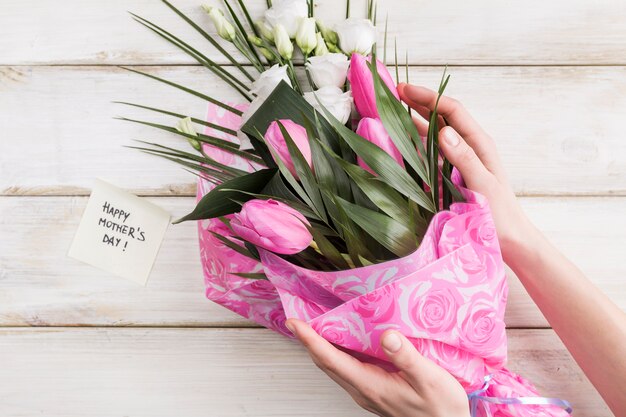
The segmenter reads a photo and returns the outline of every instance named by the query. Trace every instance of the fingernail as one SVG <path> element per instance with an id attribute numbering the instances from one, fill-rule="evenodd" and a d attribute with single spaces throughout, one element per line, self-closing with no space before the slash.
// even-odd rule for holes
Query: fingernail
<path id="1" fill-rule="evenodd" d="M 457 146 L 460 142 L 461 138 L 460 136 L 454 129 L 450 128 L 446 128 L 443 132 L 443 136 L 445 141 L 448 145 L 453 147 Z"/>
<path id="2" fill-rule="evenodd" d="M 412 99 L 414 98 L 416 94 L 415 89 L 416 91 L 416 87 L 413 85 L 409 84 L 405 84 L 405 87 L 403 88 L 403 92 L 408 98 Z"/>
<path id="3" fill-rule="evenodd" d="M 383 348 L 390 352 L 394 353 L 400 350 L 402 345 L 402 341 L 396 332 L 389 333 L 383 338 L 382 343 Z"/>
<path id="4" fill-rule="evenodd" d="M 288 321 L 286 321 L 285 324 L 288 329 L 291 333 L 295 335 L 295 327 L 292 322 Z"/>

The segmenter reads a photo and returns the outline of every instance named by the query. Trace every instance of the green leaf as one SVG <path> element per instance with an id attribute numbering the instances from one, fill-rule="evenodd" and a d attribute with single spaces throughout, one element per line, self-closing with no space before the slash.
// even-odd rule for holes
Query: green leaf
<path id="1" fill-rule="evenodd" d="M 223 0 L 223 2 L 226 6 L 231 17 L 235 23 L 236 28 L 239 35 L 241 39 L 247 47 L 248 51 L 252 54 L 252 58 L 257 62 L 254 63 L 258 68 L 261 72 L 264 68 L 263 64 L 253 44 L 249 40 L 245 29 L 239 18 L 229 2 L 229 0 Z"/>
<path id="2" fill-rule="evenodd" d="M 169 111 L 138 104 L 128 102 L 116 101 L 112 102 L 116 104 L 121 104 L 134 107 L 140 108 L 175 117 L 179 119 L 188 117 L 190 116 L 186 115 Z M 237 136 L 237 131 L 226 127 L 209 122 L 204 120 L 191 117 L 191 121 L 197 124 L 200 124 L 208 127 L 228 134 L 233 136 Z"/>
<path id="3" fill-rule="evenodd" d="M 156 150 L 148 148 L 134 147 L 128 147 L 139 150 L 150 155 L 160 157 L 164 159 L 169 160 L 183 166 L 187 167 L 205 175 L 200 176 L 215 184 L 229 180 L 233 177 L 232 176 L 199 164 L 195 164 L 179 158 L 173 157 Z M 190 172 L 195 175 L 199 175 L 197 173 L 187 170 L 185 171 Z"/>
<path id="4" fill-rule="evenodd" d="M 415 234 L 402 223 L 393 219 L 387 215 L 364 208 L 341 199 L 337 198 L 338 202 L 353 221 L 367 233 L 382 245 L 397 256 L 402 257 L 407 255 L 417 249 Z"/>
<path id="5" fill-rule="evenodd" d="M 402 194 L 413 200 L 422 207 L 431 212 L 435 212 L 435 208 L 433 203 L 427 195 L 403 168 L 389 155 L 379 147 L 363 138 L 339 122 L 331 113 L 324 109 L 326 116 L 336 131 L 353 150 L 375 172 L 379 175 L 379 179 L 392 187 Z"/>
<path id="6" fill-rule="evenodd" d="M 376 65 L 372 63 L 371 68 L 374 81 L 374 85 L 377 107 L 381 121 L 393 142 L 402 155 L 404 159 L 425 183 L 429 184 L 428 170 L 425 163 L 416 150 L 416 141 L 423 147 L 421 139 L 411 118 L 402 104 L 395 97 L 379 76 Z"/>
<path id="7" fill-rule="evenodd" d="M 218 100 L 199 92 L 168 80 L 143 72 L 130 68 L 121 66 L 123 67 L 119 67 L 125 70 L 139 74 L 158 81 L 176 88 L 212 103 L 220 107 L 239 116 L 240 116 L 244 113 L 231 106 L 227 105 L 223 103 Z"/>
<path id="8" fill-rule="evenodd" d="M 325 222 L 327 222 L 327 218 L 324 206 L 318 185 L 315 177 L 312 171 L 302 153 L 295 143 L 287 130 L 281 122 L 278 123 L 279 128 L 284 138 L 295 169 L 301 183 L 311 201 L 312 205 L 311 209 Z M 309 138 L 310 142 L 314 138 Z"/>
<path id="9" fill-rule="evenodd" d="M 242 277 L 243 278 L 260 280 L 261 279 L 267 280 L 268 279 L 265 273 L 233 273 L 231 272 L 230 274 Z"/>
<path id="10" fill-rule="evenodd" d="M 379 208 L 391 217 L 397 219 L 409 219 L 408 203 L 400 194 L 387 184 L 377 180 L 376 177 L 357 165 L 351 164 L 343 160 L 331 150 L 327 147 L 325 147 L 326 152 L 336 160 L 360 188 L 374 203 Z"/>
<path id="11" fill-rule="evenodd" d="M 130 13 L 136 21 L 161 37 L 174 45 L 193 58 L 199 63 L 219 77 L 241 94 L 246 100 L 251 101 L 250 88 L 232 74 L 194 48 L 177 37 L 155 24 L 133 13 Z"/>
<path id="12" fill-rule="evenodd" d="M 321 254 L 325 257 L 334 265 L 339 269 L 348 269 L 349 267 L 343 256 L 339 251 L 326 237 L 322 232 L 317 229 L 315 225 L 308 228 L 313 237 L 314 242 L 316 243 Z"/>
<path id="13" fill-rule="evenodd" d="M 242 197 L 241 193 L 229 191 L 222 192 L 223 189 L 233 189 L 256 193 L 260 192 L 267 183 L 276 173 L 276 169 L 264 169 L 246 175 L 234 178 L 217 186 L 203 197 L 192 212 L 185 216 L 173 222 L 175 224 L 186 221 L 212 218 L 234 213 L 240 209 L 240 205 L 232 201 L 233 198 Z M 248 196 L 245 200 L 249 200 L 253 198 Z"/>
<path id="14" fill-rule="evenodd" d="M 219 138 L 199 133 L 194 136 L 169 126 L 133 119 L 122 117 L 116 117 L 117 120 L 127 121 L 152 127 L 182 136 L 190 139 L 194 139 L 199 141 L 216 147 L 220 149 L 238 156 L 258 164 L 262 164 L 265 162 L 256 155 L 247 151 L 240 150 L 238 144 Z"/>
<path id="15" fill-rule="evenodd" d="M 311 120 L 315 120 L 315 110 L 304 98 L 290 87 L 285 81 L 281 81 L 259 108 L 248 120 L 242 127 L 242 131 L 253 137 L 258 138 L 258 133 L 263 136 L 272 121 L 286 119 L 303 126 L 306 119 Z M 339 143 L 337 135 L 330 124 L 324 118 L 320 118 L 319 122 L 321 127 L 319 134 L 328 141 L 331 147 L 335 152 L 339 152 Z"/>
<path id="16" fill-rule="evenodd" d="M 178 149 L 168 147 L 163 145 L 137 140 L 138 142 L 153 146 L 157 148 L 164 149 L 167 151 L 163 151 L 154 149 L 152 151 L 179 157 L 219 168 L 220 170 L 233 176 L 239 176 L 247 174 L 247 172 L 221 163 L 210 157 L 205 155 L 201 156 L 183 151 Z"/>
<path id="17" fill-rule="evenodd" d="M 373 261 L 374 257 L 365 244 L 365 236 L 362 231 L 352 220 L 337 200 L 338 197 L 332 195 L 328 197 L 334 201 L 337 208 L 338 218 L 333 220 L 342 230 L 342 236 L 346 243 L 346 246 L 350 259 L 356 267 L 362 266 L 363 265 L 361 261 L 362 257 Z"/>
<path id="18" fill-rule="evenodd" d="M 254 257 L 252 253 L 244 247 L 232 241 L 228 238 L 217 233 L 211 230 L 210 233 L 226 246 L 231 249 L 242 255 L 257 261 L 260 259 Z"/>
<path id="19" fill-rule="evenodd" d="M 167 0 L 162 0 L 166 5 L 190 25 L 216 48 L 222 55 L 230 61 L 232 65 L 236 66 L 250 81 L 254 81 L 255 79 L 239 62 L 220 45 L 218 41 L 202 29 L 194 22 L 179 10 L 175 7 Z"/>
<path id="20" fill-rule="evenodd" d="M 307 205 L 302 203 L 301 201 L 296 198 L 295 200 L 287 199 L 275 196 L 276 195 L 266 194 L 254 193 L 231 189 L 225 189 L 221 191 L 231 191 L 235 192 L 249 195 L 256 199 L 260 199 L 265 200 L 272 199 L 283 203 L 289 206 L 298 211 L 306 217 L 310 219 L 319 221 L 320 219 L 316 213 Z"/>
<path id="21" fill-rule="evenodd" d="M 332 170 L 333 177 L 330 177 L 327 184 L 333 188 L 334 193 L 345 199 L 350 201 L 351 197 L 351 183 L 349 178 L 341 167 L 337 164 L 333 158 L 327 159 L 327 160 Z M 315 110 L 315 122 L 316 130 L 319 135 L 320 142 L 323 143 L 336 153 L 340 153 L 345 157 L 347 154 L 345 147 L 351 150 L 344 141 L 339 141 L 339 137 L 329 137 L 326 130 L 322 126 L 322 119 L 325 123 L 329 123 Z M 329 126 L 334 136 L 337 133 Z"/>

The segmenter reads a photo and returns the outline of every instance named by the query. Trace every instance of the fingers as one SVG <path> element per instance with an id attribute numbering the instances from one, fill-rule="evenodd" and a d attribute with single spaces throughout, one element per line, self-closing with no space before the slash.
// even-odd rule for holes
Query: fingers
<path id="1" fill-rule="evenodd" d="M 504 173 L 496 151 L 495 146 L 491 139 L 458 101 L 446 96 L 442 96 L 437 106 L 438 113 L 443 116 L 446 120 L 467 142 L 473 149 L 476 154 L 483 162 L 486 167 L 497 176 L 504 178 Z M 423 113 L 424 109 L 433 110 L 437 102 L 437 92 L 420 86 L 415 86 L 407 84 L 399 84 L 398 89 L 401 99 L 421 114 Z"/>
<path id="2" fill-rule="evenodd" d="M 438 113 L 440 114 L 465 137 L 484 134 L 484 131 L 459 102 L 447 96 L 442 96 L 439 101 L 437 108 Z M 398 91 L 402 100 L 419 111 L 420 107 L 434 110 L 437 102 L 437 92 L 424 87 L 411 85 L 402 83 L 398 87 Z"/>
<path id="3" fill-rule="evenodd" d="M 381 346 L 389 359 L 404 375 L 407 381 L 417 392 L 421 392 L 426 384 L 427 385 L 431 371 L 433 370 L 434 364 L 420 354 L 408 339 L 400 333 L 394 330 L 388 330 L 381 336 Z"/>
<path id="4" fill-rule="evenodd" d="M 495 179 L 493 175 L 483 164 L 474 151 L 465 141 L 453 128 L 448 126 L 442 129 L 439 136 L 439 146 L 446 158 L 459 170 L 470 189 L 486 194 Z"/>
<path id="5" fill-rule="evenodd" d="M 364 366 L 361 362 L 344 352 L 336 348 L 330 343 L 322 337 L 317 334 L 308 324 L 300 320 L 290 319 L 285 323 L 289 329 L 301 342 L 308 351 L 314 363 L 334 380 L 352 394 L 349 389 L 344 386 L 343 382 L 358 390 L 367 382 L 368 378 Z"/>

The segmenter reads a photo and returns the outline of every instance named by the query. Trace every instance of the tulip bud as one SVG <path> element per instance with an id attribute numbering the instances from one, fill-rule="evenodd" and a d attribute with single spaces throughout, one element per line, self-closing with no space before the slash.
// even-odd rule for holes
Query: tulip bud
<path id="1" fill-rule="evenodd" d="M 180 120 L 179 121 L 176 126 L 176 130 L 182 133 L 196 137 L 197 137 L 197 133 L 193 127 L 190 116 Z M 202 151 L 202 147 L 199 141 L 191 138 L 187 138 L 190 145 L 196 150 L 200 152 Z"/>
<path id="2" fill-rule="evenodd" d="M 223 12 L 219 9 L 205 5 L 201 6 L 209 16 L 213 23 L 216 28 L 218 35 L 224 39 L 231 42 L 235 40 L 236 34 L 235 30 L 233 26 L 224 16 Z"/>
<path id="3" fill-rule="evenodd" d="M 237 235 L 246 241 L 259 247 L 280 254 L 290 255 L 300 252 L 308 247 L 313 239 L 307 227 L 311 225 L 300 212 L 281 202 L 270 199 L 266 200 L 252 199 L 243 204 L 240 212 L 235 214 L 230 222 L 230 226 Z"/>
<path id="4" fill-rule="evenodd" d="M 261 35 L 261 36 L 267 40 L 272 43 L 274 42 L 274 35 L 272 29 L 265 20 L 259 20 L 254 23 L 257 29 L 257 30 Z"/>
<path id="5" fill-rule="evenodd" d="M 404 168 L 404 163 L 402 155 L 393 142 L 380 120 L 366 117 L 366 118 L 361 119 L 355 132 L 370 142 L 376 145 L 390 155 L 398 164 Z M 367 164 L 359 157 L 357 159 L 359 166 L 371 173 L 375 174 Z"/>
<path id="6" fill-rule="evenodd" d="M 274 150 L 274 154 L 280 159 L 294 177 L 298 178 L 292 158 L 281 130 L 278 122 L 280 122 L 311 168 L 312 168 L 312 157 L 311 150 L 306 130 L 303 126 L 299 125 L 292 121 L 287 119 L 277 121 L 273 121 L 269 126 L 264 136 L 265 142 Z"/>
<path id="7" fill-rule="evenodd" d="M 317 44 L 314 52 L 315 56 L 320 56 L 325 55 L 329 53 L 329 51 L 323 38 L 320 32 L 319 34 L 319 31 L 316 35 L 317 39 Z"/>
<path id="8" fill-rule="evenodd" d="M 276 45 L 277 49 L 279 53 L 283 58 L 287 60 L 291 60 L 293 53 L 294 48 L 290 38 L 285 28 L 280 24 L 276 24 L 273 29 L 274 41 Z"/>
<path id="9" fill-rule="evenodd" d="M 315 26 L 315 18 L 302 18 L 299 25 L 298 29 L 296 33 L 296 42 L 302 51 L 302 52 L 306 57 L 314 50 L 317 45 L 317 40 Z"/>
<path id="10" fill-rule="evenodd" d="M 367 61 L 371 61 L 371 57 L 366 58 L 360 54 L 354 53 L 351 58 L 348 74 L 348 78 L 350 82 L 355 105 L 361 117 L 380 118 L 376 104 L 376 95 L 374 89 L 373 75 Z M 399 98 L 398 93 L 392 77 L 385 66 L 381 61 L 376 60 L 376 66 L 378 74 L 380 78 L 398 100 Z"/>

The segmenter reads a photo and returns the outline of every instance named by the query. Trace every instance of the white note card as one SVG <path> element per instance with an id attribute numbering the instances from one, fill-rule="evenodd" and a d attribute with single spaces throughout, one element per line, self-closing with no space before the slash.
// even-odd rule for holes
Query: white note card
<path id="1" fill-rule="evenodd" d="M 170 214 L 156 205 L 101 180 L 96 180 L 78 229 L 69 251 L 68 256 L 116 275 L 145 285 L 170 221 Z"/>

